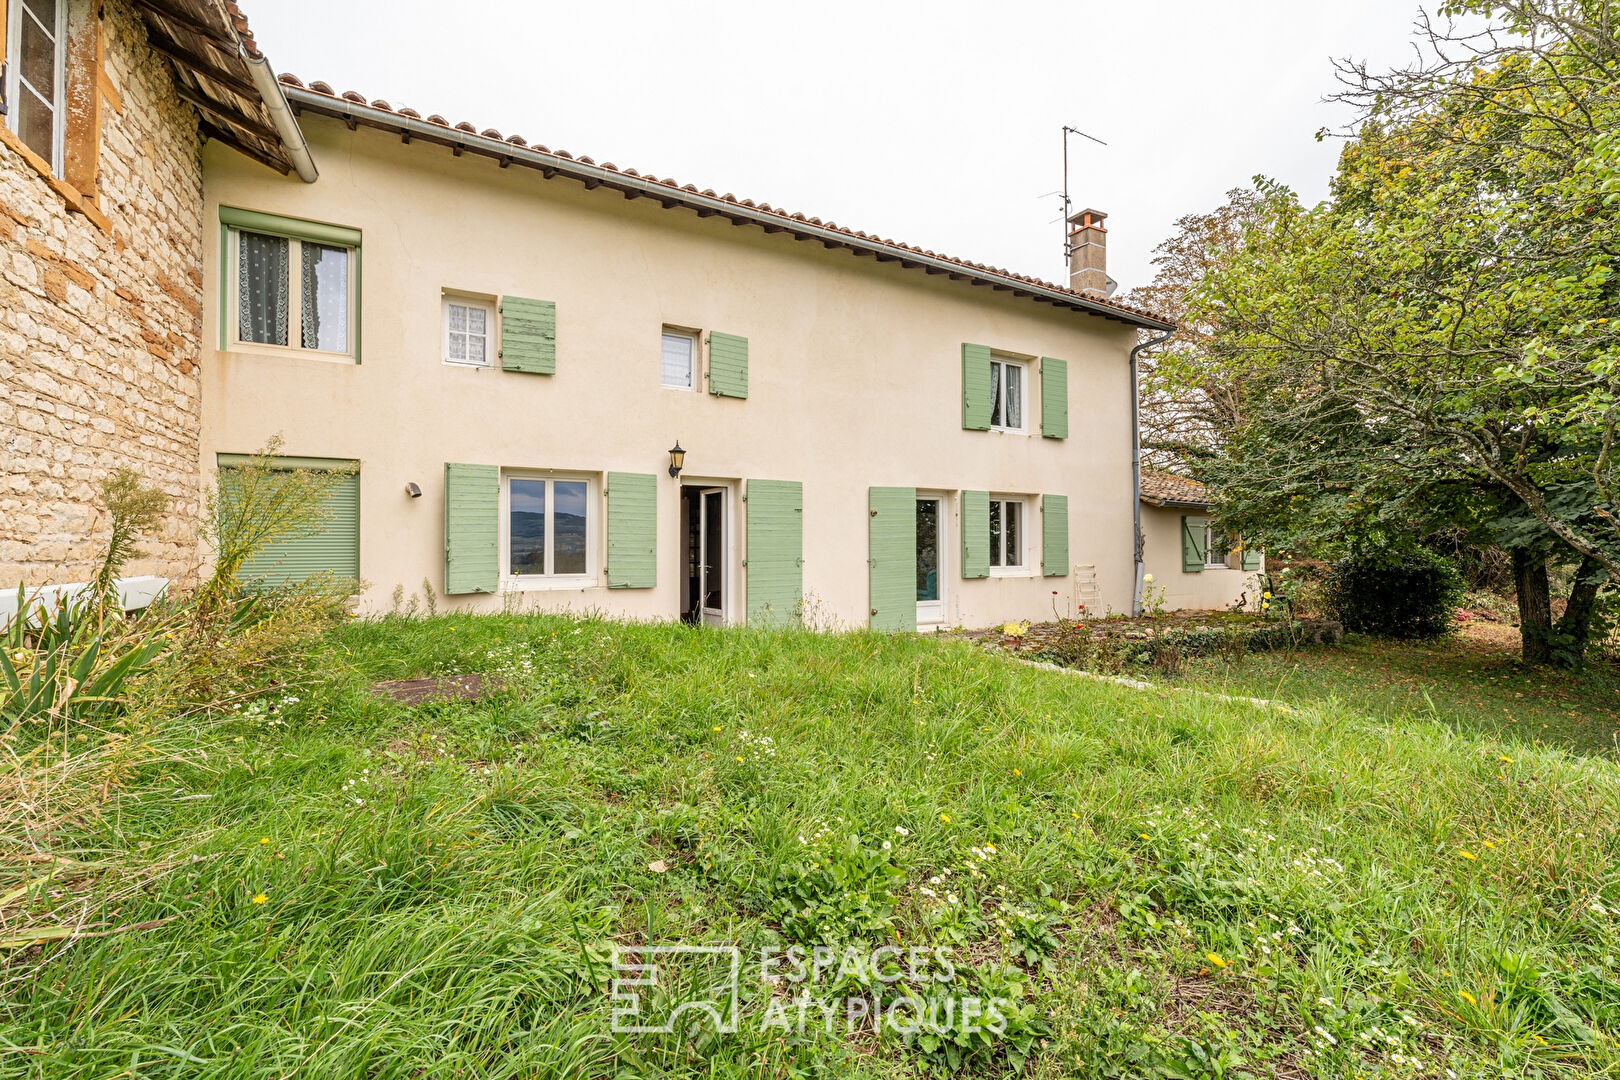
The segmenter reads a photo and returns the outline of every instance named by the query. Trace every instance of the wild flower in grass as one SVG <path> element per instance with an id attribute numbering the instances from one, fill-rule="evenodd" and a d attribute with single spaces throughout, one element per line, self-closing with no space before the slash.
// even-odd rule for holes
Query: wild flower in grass
<path id="1" fill-rule="evenodd" d="M 256 905 L 262 905 L 266 903 L 268 898 L 265 893 L 258 893 L 253 897 L 251 902 Z"/>
<path id="2" fill-rule="evenodd" d="M 940 821 L 944 823 L 950 823 L 951 821 L 949 814 L 945 813 L 941 813 L 939 816 Z"/>
<path id="3" fill-rule="evenodd" d="M 268 836 L 260 838 L 259 845 L 267 845 L 272 841 Z"/>
<path id="4" fill-rule="evenodd" d="M 1477 1006 L 1478 1002 L 1474 995 L 1465 990 L 1459 990 L 1457 993 L 1459 997 L 1465 1001 L 1470 1005 Z"/>
<path id="5" fill-rule="evenodd" d="M 1218 969 L 1223 969 L 1228 966 L 1229 962 L 1217 953 L 1211 951 L 1205 953 L 1205 959 L 1214 967 Z"/>
<path id="6" fill-rule="evenodd" d="M 910 836 L 910 830 L 901 825 L 896 825 L 894 830 L 897 835 L 904 836 Z"/>
<path id="7" fill-rule="evenodd" d="M 1457 852 L 1460 857 L 1470 861 L 1477 861 L 1477 856 L 1472 852 L 1465 849 L 1461 849 Z"/>

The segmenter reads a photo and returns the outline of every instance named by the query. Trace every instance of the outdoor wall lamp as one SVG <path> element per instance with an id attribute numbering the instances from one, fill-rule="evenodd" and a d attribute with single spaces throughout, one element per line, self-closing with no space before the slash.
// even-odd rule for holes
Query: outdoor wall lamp
<path id="1" fill-rule="evenodd" d="M 405 491 L 409 498 L 416 499 L 422 497 L 422 490 L 416 482 L 408 482 L 405 486 Z"/>
<path id="2" fill-rule="evenodd" d="M 684 458 L 686 453 L 677 440 L 675 444 L 668 452 L 670 456 L 669 475 L 673 478 L 678 478 L 684 466 Z"/>

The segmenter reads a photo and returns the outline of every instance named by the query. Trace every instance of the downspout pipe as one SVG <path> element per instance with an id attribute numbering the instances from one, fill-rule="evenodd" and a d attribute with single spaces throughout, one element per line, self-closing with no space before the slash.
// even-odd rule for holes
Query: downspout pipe
<path id="1" fill-rule="evenodd" d="M 1139 390 L 1139 376 L 1138 357 L 1144 351 L 1169 339 L 1174 335 L 1174 329 L 1136 345 L 1130 352 L 1129 358 L 1131 405 L 1132 481 L 1134 586 L 1133 590 L 1132 617 L 1140 617 L 1145 583 L 1144 541 L 1141 516 Z"/>
<path id="2" fill-rule="evenodd" d="M 299 178 L 306 183 L 314 183 L 318 178 L 318 170 L 309 148 L 293 114 L 283 89 L 265 56 L 255 56 L 244 51 L 243 58 L 248 68 L 252 81 L 259 92 L 273 125 L 283 144 Z"/>

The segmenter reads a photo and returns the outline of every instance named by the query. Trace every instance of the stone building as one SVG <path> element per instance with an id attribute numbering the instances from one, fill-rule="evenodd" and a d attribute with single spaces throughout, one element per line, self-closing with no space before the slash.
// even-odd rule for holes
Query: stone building
<path id="1" fill-rule="evenodd" d="M 281 92 L 234 4 L 206 0 L 0 0 L 5 115 L 0 144 L 0 588 L 84 580 L 95 564 L 107 524 L 100 519 L 94 486 L 113 468 L 127 464 L 171 497 L 160 535 L 148 540 L 130 572 L 183 579 L 194 567 L 205 496 L 199 466 L 203 243 L 202 145 L 206 138 L 233 146 L 267 169 L 314 178 Z"/>

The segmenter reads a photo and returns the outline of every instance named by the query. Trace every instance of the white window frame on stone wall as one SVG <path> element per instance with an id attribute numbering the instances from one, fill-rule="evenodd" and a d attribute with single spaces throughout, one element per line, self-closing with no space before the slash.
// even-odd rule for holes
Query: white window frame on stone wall
<path id="1" fill-rule="evenodd" d="M 220 216 L 223 229 L 222 262 L 221 348 L 243 353 L 317 359 L 356 364 L 360 358 L 361 297 L 360 233 L 357 229 L 300 220 L 259 212 L 221 206 Z M 241 239 L 244 232 L 281 239 L 288 243 L 287 306 L 285 344 L 243 340 L 240 331 L 240 277 Z M 345 252 L 345 344 L 342 350 L 305 347 L 302 343 L 302 251 L 306 244 Z"/>
<path id="2" fill-rule="evenodd" d="M 7 128 L 21 139 L 20 122 L 22 95 L 31 94 L 50 108 L 52 132 L 50 154 L 40 156 L 48 159 L 52 175 L 60 177 L 63 172 L 65 132 L 67 0 L 55 0 L 55 26 L 48 27 L 33 13 L 31 0 L 12 0 L 6 8 L 6 65 L 4 93 L 7 110 L 5 120 Z M 21 36 L 24 20 L 28 20 L 51 38 L 53 49 L 53 85 L 48 88 L 34 87 L 24 79 L 21 60 Z M 51 96 L 47 101 L 43 91 L 48 91 Z"/>

